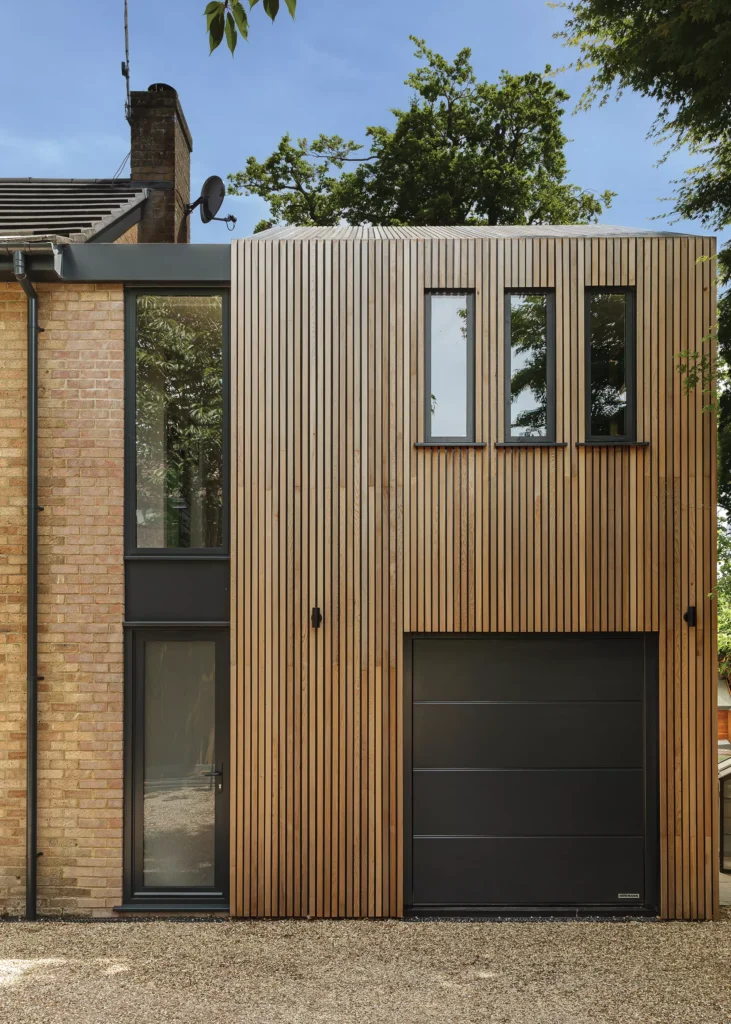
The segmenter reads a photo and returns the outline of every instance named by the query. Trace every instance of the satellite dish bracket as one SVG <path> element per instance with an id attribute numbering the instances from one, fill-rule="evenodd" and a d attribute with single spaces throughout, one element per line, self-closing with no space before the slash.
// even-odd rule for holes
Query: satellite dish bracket
<path id="1" fill-rule="evenodd" d="M 200 196 L 192 203 L 185 205 L 185 216 L 189 216 L 192 211 L 198 207 L 201 207 L 201 219 L 204 224 L 214 220 L 226 223 L 230 231 L 234 229 L 237 219 L 233 214 L 222 217 L 216 216 L 222 203 L 225 192 L 222 180 L 216 176 L 211 176 L 205 182 Z M 212 210 L 209 201 L 212 197 L 214 201 Z"/>

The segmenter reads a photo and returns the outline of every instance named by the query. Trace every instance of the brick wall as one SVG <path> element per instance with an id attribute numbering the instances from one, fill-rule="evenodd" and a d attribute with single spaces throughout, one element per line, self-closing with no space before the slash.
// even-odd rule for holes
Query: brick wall
<path id="1" fill-rule="evenodd" d="M 24 909 L 25 833 L 25 719 L 26 696 L 25 673 L 26 485 L 26 299 L 19 285 L 0 282 L 0 349 L 2 353 L 2 372 L 0 376 L 0 804 L 0 912 L 19 913 Z"/>
<path id="2" fill-rule="evenodd" d="M 134 244 L 138 242 L 138 224 L 134 224 L 124 232 L 119 238 L 115 239 L 113 244 Z"/>
<path id="3" fill-rule="evenodd" d="M 139 225 L 138 240 L 145 243 L 174 242 L 187 243 L 190 239 L 190 218 L 185 215 L 186 205 L 190 203 L 190 156 L 192 149 L 192 138 L 176 92 L 172 87 L 158 84 L 145 91 L 132 91 L 131 96 L 131 138 L 130 175 L 133 180 L 170 182 L 174 187 L 166 190 L 152 189 L 145 203 L 142 219 Z"/>
<path id="4" fill-rule="evenodd" d="M 39 909 L 41 913 L 106 915 L 121 898 L 122 855 L 123 549 L 123 296 L 121 286 L 40 285 L 39 322 L 45 329 L 39 344 L 39 502 L 45 509 L 39 516 L 39 673 L 46 678 L 39 685 L 39 851 Z M 9 561 L 20 564 L 14 575 L 2 578 L 6 660 L 11 666 L 0 700 L 1 735 L 12 756 L 4 770 L 12 787 L 3 807 L 0 855 L 1 910 L 17 912 L 23 894 L 25 651 L 23 641 L 25 532 L 25 414 L 12 416 L 25 387 L 25 300 L 17 285 L 0 286 L 10 312 L 21 315 L 20 330 L 2 328 L 3 350 L 11 342 L 10 372 L 19 371 L 15 389 L 5 373 L 0 384 L 11 396 L 0 398 L 0 414 L 12 424 L 3 456 L 11 461 L 10 492 L 2 501 L 3 540 Z"/>

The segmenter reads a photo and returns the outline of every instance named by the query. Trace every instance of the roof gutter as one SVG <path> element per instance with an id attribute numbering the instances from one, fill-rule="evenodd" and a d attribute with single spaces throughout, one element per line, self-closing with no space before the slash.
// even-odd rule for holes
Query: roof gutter
<path id="1" fill-rule="evenodd" d="M 13 275 L 17 277 L 15 273 L 15 260 L 16 254 L 20 256 L 39 256 L 52 257 L 53 263 L 53 274 L 58 278 L 62 278 L 63 244 L 68 244 L 68 239 L 60 239 L 56 236 L 41 238 L 27 238 L 6 236 L 0 238 L 0 256 L 10 257 L 13 261 Z"/>
<path id="2" fill-rule="evenodd" d="M 38 438 L 38 337 L 40 329 L 38 325 L 38 295 L 29 277 L 24 251 L 20 247 L 13 252 L 13 274 L 27 296 L 27 602 L 26 625 L 27 664 L 26 821 L 26 920 L 37 920 L 37 740 L 38 692 L 38 628 L 37 617 L 38 595 Z M 48 252 L 47 244 L 43 251 Z"/>

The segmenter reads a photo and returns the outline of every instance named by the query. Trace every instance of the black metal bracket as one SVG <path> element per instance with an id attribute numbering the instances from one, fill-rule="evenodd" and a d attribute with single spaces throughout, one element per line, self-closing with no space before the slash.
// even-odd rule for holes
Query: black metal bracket
<path id="1" fill-rule="evenodd" d="M 311 615 L 311 623 L 313 628 L 318 628 L 322 625 L 323 617 L 322 613 L 319 607 L 313 607 Z"/>
<path id="2" fill-rule="evenodd" d="M 683 616 L 684 621 L 688 624 L 689 627 L 696 627 L 697 621 L 696 606 L 689 606 Z"/>

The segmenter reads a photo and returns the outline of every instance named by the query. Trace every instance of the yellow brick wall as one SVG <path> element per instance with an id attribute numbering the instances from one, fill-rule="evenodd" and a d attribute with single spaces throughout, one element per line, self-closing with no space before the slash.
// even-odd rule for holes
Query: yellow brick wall
<path id="1" fill-rule="evenodd" d="M 139 225 L 135 223 L 122 234 L 119 238 L 115 239 L 113 244 L 133 244 L 138 242 L 138 229 Z"/>
<path id="2" fill-rule="evenodd" d="M 39 285 L 39 322 L 44 329 L 39 344 L 39 504 L 45 508 L 39 515 L 39 673 L 45 678 L 39 685 L 39 789 L 38 876 L 40 913 L 106 915 L 121 898 L 122 854 L 123 604 L 123 292 L 121 286 Z M 25 300 L 17 285 L 0 286 L 0 310 L 21 314 L 20 327 L 0 327 L 3 352 L 12 345 L 11 374 L 18 370 L 16 382 L 4 372 L 0 385 L 0 416 L 12 424 L 3 440 L 3 458 L 12 461 L 11 489 L 4 488 L 1 506 L 3 556 L 20 563 L 13 576 L 2 576 L 3 640 L 9 665 L 0 697 L 0 735 L 11 757 L 2 768 L 12 795 L 4 800 L 0 824 L 0 910 L 16 913 L 23 895 L 24 807 L 25 648 L 23 644 L 25 532 Z M 13 413 L 21 395 L 21 416 Z"/>
<path id="3" fill-rule="evenodd" d="M 0 373 L 0 912 L 16 914 L 24 909 L 25 835 L 25 747 L 26 693 L 25 677 L 26 477 L 26 299 L 19 285 L 0 282 L 0 351 L 2 355 L 2 369 Z"/>

